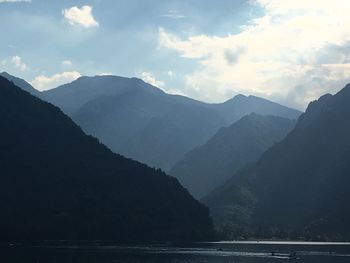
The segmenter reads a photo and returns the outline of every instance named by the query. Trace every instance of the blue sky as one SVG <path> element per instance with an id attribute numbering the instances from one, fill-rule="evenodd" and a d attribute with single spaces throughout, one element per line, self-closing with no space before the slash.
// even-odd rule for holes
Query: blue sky
<path id="1" fill-rule="evenodd" d="M 216 1 L 194 0 L 153 1 L 149 0 L 92 0 L 88 1 L 48 0 L 0 0 L 0 30 L 2 37 L 0 44 L 0 69 L 30 81 L 39 90 L 49 89 L 73 80 L 81 75 L 111 74 L 130 77 L 138 77 L 168 92 L 182 94 L 207 102 L 221 102 L 239 93 L 261 96 L 303 110 L 308 102 L 327 92 L 335 93 L 350 81 L 350 19 L 347 14 L 350 9 L 350 1 L 344 0 L 321 1 L 313 0 L 304 1 L 298 0 L 220 0 Z"/>

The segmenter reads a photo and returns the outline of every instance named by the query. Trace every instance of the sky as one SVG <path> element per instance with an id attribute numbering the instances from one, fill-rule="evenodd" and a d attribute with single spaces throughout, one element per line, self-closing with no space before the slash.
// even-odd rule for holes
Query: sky
<path id="1" fill-rule="evenodd" d="M 208 102 L 222 102 L 238 94 L 260 96 L 303 111 L 311 101 L 326 93 L 336 93 L 350 81 L 350 0 L 344 0 L 184 0 L 59 0 L 0 0 L 0 70 L 25 79 L 39 90 L 46 90 L 74 80 L 82 75 L 98 75 L 109 74 L 128 77 L 137 77 L 170 93 L 180 94 Z"/>

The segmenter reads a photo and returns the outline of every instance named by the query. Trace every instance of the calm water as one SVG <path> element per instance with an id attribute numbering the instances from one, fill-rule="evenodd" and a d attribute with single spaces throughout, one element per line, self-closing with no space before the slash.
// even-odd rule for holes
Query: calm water
<path id="1" fill-rule="evenodd" d="M 119 246 L 112 243 L 84 243 L 77 245 L 62 242 L 58 244 L 47 243 L 43 244 L 22 245 L 20 244 L 2 244 L 0 247 L 1 254 L 0 255 L 1 262 L 12 263 L 12 262 L 31 263 L 96 263 L 118 262 L 133 263 L 144 262 L 149 263 L 153 262 L 176 263 L 200 263 L 204 262 L 245 263 L 281 263 L 285 262 L 326 263 L 350 263 L 350 243 L 332 243 L 268 242 L 228 242 L 184 244 L 173 245 L 129 246 Z M 296 257 L 290 258 L 290 254 L 296 252 Z"/>

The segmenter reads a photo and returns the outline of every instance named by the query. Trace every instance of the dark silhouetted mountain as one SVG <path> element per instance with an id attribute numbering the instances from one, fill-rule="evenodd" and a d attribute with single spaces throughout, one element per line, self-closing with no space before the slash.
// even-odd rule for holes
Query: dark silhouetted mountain
<path id="1" fill-rule="evenodd" d="M 153 167 L 159 167 L 167 171 L 186 153 L 196 147 L 203 144 L 222 127 L 227 126 L 245 115 L 254 112 L 293 118 L 299 117 L 299 112 L 265 100 L 253 97 L 239 96 L 223 104 L 208 104 L 193 100 L 182 96 L 170 95 L 136 78 L 126 78 L 111 76 L 97 76 L 93 77 L 82 77 L 71 83 L 42 93 L 44 99 L 58 106 L 88 133 L 94 135 L 114 151 L 145 163 Z"/>
<path id="2" fill-rule="evenodd" d="M 179 184 L 177 180 L 147 166 L 113 153 L 96 139 L 87 135 L 56 107 L 33 96 L 17 87 L 6 79 L 0 77 L 0 118 L 2 123 L 0 131 L 0 197 L 1 222 L 0 226 L 1 240 L 105 240 L 128 241 L 177 240 L 203 240 L 212 238 L 212 223 L 207 209 L 197 201 Z"/>
<path id="3" fill-rule="evenodd" d="M 334 96 L 328 94 L 310 104 L 305 114 L 300 117 L 296 126 L 284 140 L 270 148 L 256 163 L 243 169 L 232 177 L 229 181 L 212 192 L 204 201 L 210 207 L 217 225 L 221 225 L 223 233 L 231 233 L 231 237 L 248 236 L 269 237 L 273 236 L 294 238 L 298 236 L 317 239 L 350 240 L 350 211 L 349 207 L 350 193 L 349 189 L 350 175 L 350 84 Z"/>
<path id="4" fill-rule="evenodd" d="M 40 92 L 37 90 L 27 82 L 26 81 L 22 79 L 9 74 L 10 73 L 5 72 L 1 72 L 3 73 L 0 73 L 0 76 L 5 78 L 12 82 L 18 87 L 19 87 L 24 90 L 36 96 L 40 96 Z"/>
<path id="5" fill-rule="evenodd" d="M 281 140 L 291 131 L 295 124 L 294 120 L 273 116 L 264 116 L 253 113 L 244 117 L 230 126 L 221 129 L 205 144 L 186 154 L 174 167 L 169 173 L 178 178 L 181 184 L 186 188 L 197 198 L 201 198 L 208 194 L 215 188 L 230 178 L 234 172 L 251 162 L 255 161 L 270 147 L 275 143 Z"/>

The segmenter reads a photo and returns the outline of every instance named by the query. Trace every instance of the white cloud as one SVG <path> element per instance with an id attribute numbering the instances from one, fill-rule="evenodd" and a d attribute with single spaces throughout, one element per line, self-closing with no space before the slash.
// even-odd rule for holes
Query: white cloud
<path id="1" fill-rule="evenodd" d="M 95 19 L 93 16 L 92 11 L 92 7 L 87 5 L 80 7 L 75 6 L 68 9 L 63 9 L 62 13 L 64 17 L 68 22 L 70 24 L 74 26 L 77 25 L 81 26 L 86 27 L 86 28 L 99 26 L 99 24 Z"/>
<path id="2" fill-rule="evenodd" d="M 184 93 L 182 90 L 178 89 L 174 88 L 176 89 L 171 88 L 167 88 L 165 91 L 166 93 L 174 95 L 179 95 L 188 97 L 188 94 Z"/>
<path id="3" fill-rule="evenodd" d="M 142 80 L 146 82 L 147 83 L 151 84 L 151 85 L 159 88 L 165 92 L 169 94 L 179 95 L 188 96 L 184 91 L 176 88 L 166 87 L 164 81 L 158 80 L 156 78 L 152 73 L 148 72 L 142 72 L 141 75 Z M 171 77 L 172 77 L 174 73 L 171 71 L 167 71 L 166 74 Z"/>
<path id="4" fill-rule="evenodd" d="M 70 71 L 72 72 L 64 72 L 60 73 L 50 76 L 46 76 L 42 75 L 35 77 L 35 79 L 30 82 L 35 88 L 41 91 L 51 89 L 63 84 L 68 83 L 75 80 L 81 76 L 80 72 L 74 71 Z"/>
<path id="5" fill-rule="evenodd" d="M 0 0 L 0 3 L 11 3 L 24 2 L 29 3 L 33 1 L 30 0 Z"/>
<path id="6" fill-rule="evenodd" d="M 17 56 L 13 56 L 11 60 L 11 61 L 14 65 L 14 66 L 22 71 L 24 71 L 29 68 L 27 66 L 26 64 L 22 62 L 22 58 L 16 55 Z"/>
<path id="7" fill-rule="evenodd" d="M 165 83 L 163 81 L 159 80 L 157 80 L 153 74 L 149 72 L 142 72 L 141 75 L 142 80 L 156 87 L 161 88 L 163 87 Z"/>
<path id="8" fill-rule="evenodd" d="M 169 18 L 174 19 L 181 19 L 185 17 L 183 14 L 179 13 L 179 11 L 175 10 L 170 10 L 166 13 L 161 15 L 161 17 Z"/>
<path id="9" fill-rule="evenodd" d="M 1 60 L 1 65 L 4 66 L 7 64 L 7 60 L 3 59 L 5 60 Z"/>
<path id="10" fill-rule="evenodd" d="M 96 75 L 100 76 L 111 76 L 115 75 L 111 72 L 102 72 Z"/>
<path id="11" fill-rule="evenodd" d="M 65 60 L 60 63 L 64 66 L 70 67 L 74 65 L 73 64 L 72 61 L 69 60 Z"/>
<path id="12" fill-rule="evenodd" d="M 186 85 L 186 91 L 190 96 L 209 101 L 222 101 L 237 93 L 253 94 L 267 97 L 285 103 L 302 108 L 310 101 L 327 92 L 334 92 L 350 81 L 350 26 L 350 18 L 348 14 L 350 9 L 350 0 L 339 0 L 335 2 L 330 0 L 256 0 L 250 2 L 263 8 L 264 16 L 257 17 L 242 27 L 241 32 L 221 37 L 204 35 L 195 35 L 183 40 L 178 36 L 161 28 L 159 30 L 159 46 L 176 51 L 181 57 L 199 61 L 196 70 L 185 77 Z"/>

